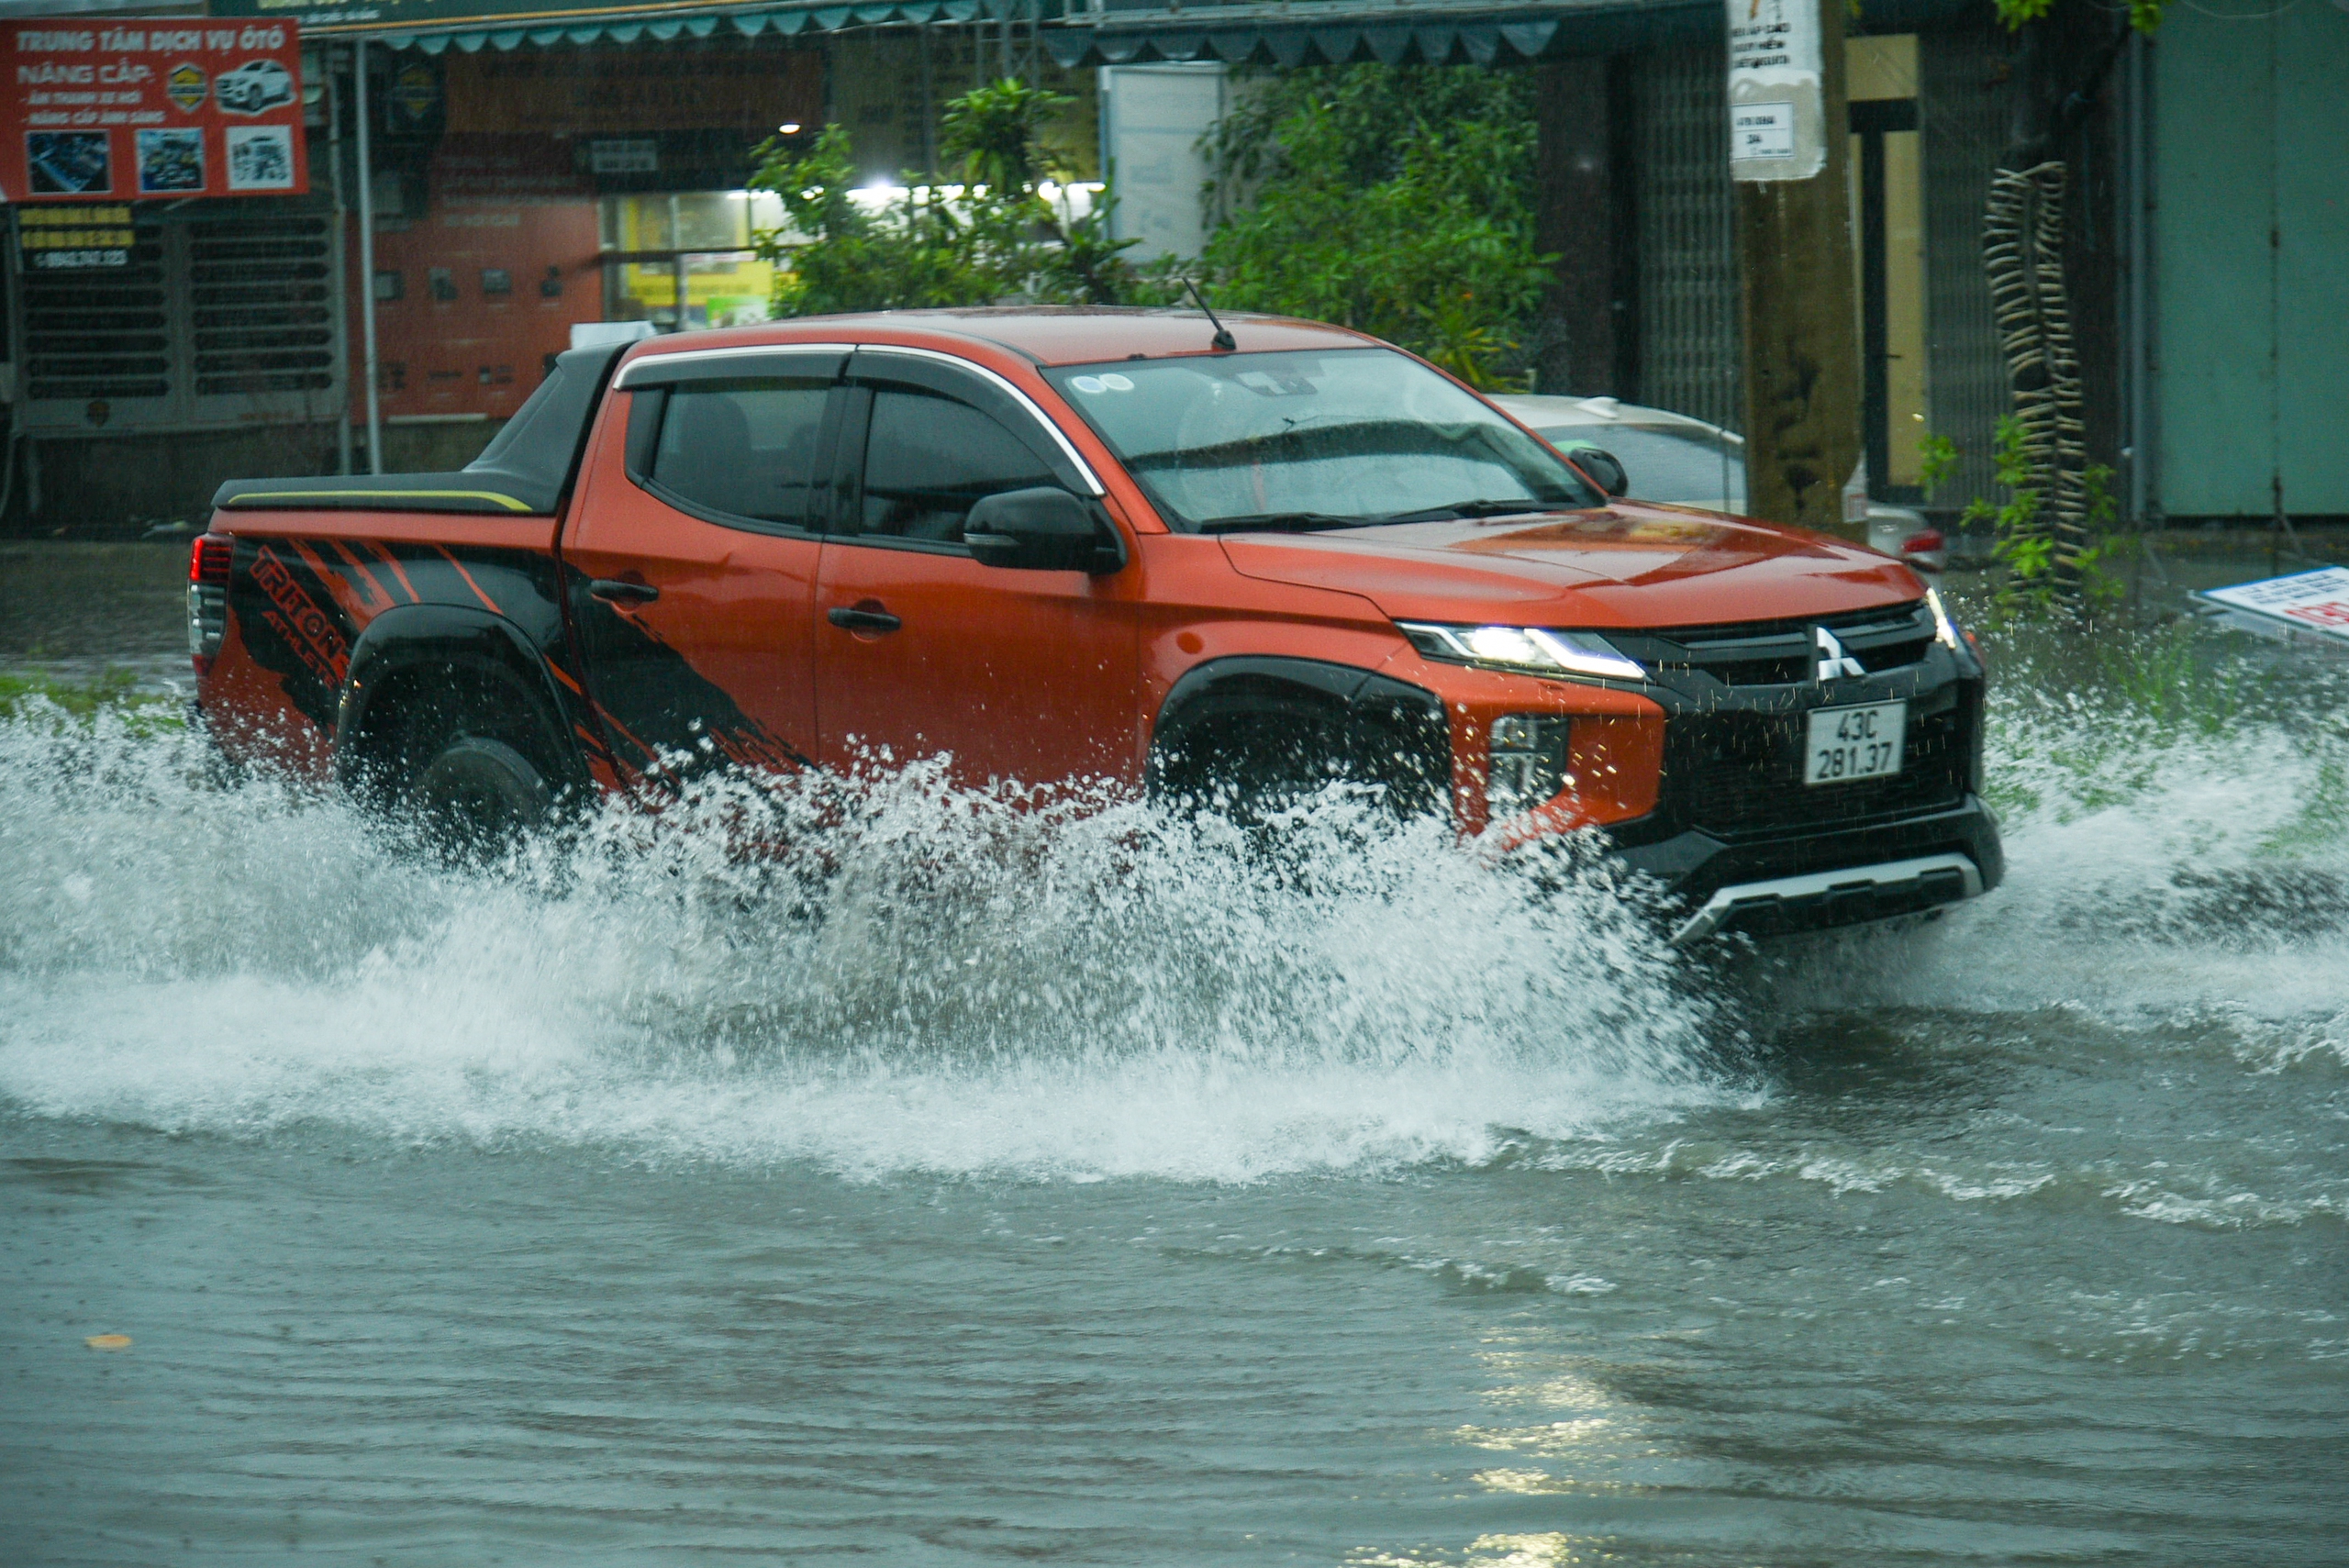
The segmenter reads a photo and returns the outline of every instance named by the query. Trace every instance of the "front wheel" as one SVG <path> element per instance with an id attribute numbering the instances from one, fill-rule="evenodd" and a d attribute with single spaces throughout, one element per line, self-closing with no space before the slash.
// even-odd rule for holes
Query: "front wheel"
<path id="1" fill-rule="evenodd" d="M 1441 764 L 1432 762 L 1411 739 L 1382 720 L 1298 706 L 1234 713 L 1195 729 L 1161 753 L 1153 767 L 1155 793 L 1178 806 L 1212 811 L 1249 828 L 1264 828 L 1286 820 L 1333 784 L 1365 791 L 1379 813 L 1400 820 L 1440 808 L 1447 779 Z"/>

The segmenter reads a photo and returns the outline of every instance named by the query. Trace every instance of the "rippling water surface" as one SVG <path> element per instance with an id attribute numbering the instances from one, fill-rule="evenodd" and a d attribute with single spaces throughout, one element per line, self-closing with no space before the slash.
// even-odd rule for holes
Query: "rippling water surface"
<path id="1" fill-rule="evenodd" d="M 1391 835 L 1331 802 L 1281 860 L 1141 809 L 1019 811 L 914 772 L 852 789 L 711 796 L 655 821 L 614 815 L 493 876 L 434 870 L 326 799 L 212 776 L 182 740 L 15 722 L 0 745 L 0 1562 L 150 1563 L 266 1554 L 360 1563 L 788 1562 L 1422 1564 L 2339 1563 L 2349 1525 L 2349 732 L 2325 677 L 2163 642 L 2098 673 L 2024 661 L 2003 672 L 1992 761 L 2011 855 L 2009 886 L 1935 924 L 1691 958 L 1664 951 L 1597 862 L 1489 867 L 1431 832 Z"/>

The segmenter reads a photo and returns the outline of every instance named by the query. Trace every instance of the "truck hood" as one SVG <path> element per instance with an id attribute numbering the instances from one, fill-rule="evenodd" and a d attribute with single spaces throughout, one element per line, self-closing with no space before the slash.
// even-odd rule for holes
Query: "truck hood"
<path id="1" fill-rule="evenodd" d="M 1908 567 L 1865 548 L 1822 535 L 1680 507 L 1619 503 L 1602 510 L 1483 519 L 1387 525 L 1300 535 L 1230 535 L 1221 540 L 1234 569 L 1255 579 L 1360 595 L 1394 619 L 1629 629 L 1798 618 L 1912 601 L 1922 588 Z"/>

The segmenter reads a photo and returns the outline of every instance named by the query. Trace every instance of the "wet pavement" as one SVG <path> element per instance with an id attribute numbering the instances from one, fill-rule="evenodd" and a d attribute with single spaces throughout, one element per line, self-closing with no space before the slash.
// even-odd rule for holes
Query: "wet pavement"
<path id="1" fill-rule="evenodd" d="M 1600 886 L 1489 872 L 1430 832 L 1378 838 L 1340 813 L 1300 825 L 1306 879 L 1139 807 L 1088 819 L 1021 817 L 909 774 L 879 783 L 829 837 L 755 867 L 724 852 L 728 816 L 611 817 L 500 875 L 461 875 L 418 861 L 331 797 L 209 773 L 186 740 L 0 723 L 0 1563 L 1322 1563 L 1336 1568 L 1808 1568 L 2040 1562 L 2331 1568 L 2349 1523 L 2349 734 L 2337 668 L 2191 627 L 2103 639 L 1998 639 L 1988 764 L 2011 867 L 2006 886 L 1937 922 L 1693 956 L 1666 951 Z M 0 546 L 0 662 L 179 661 L 178 546 Z M 2172 557 L 2173 583 L 2264 575 L 2258 550 Z"/>

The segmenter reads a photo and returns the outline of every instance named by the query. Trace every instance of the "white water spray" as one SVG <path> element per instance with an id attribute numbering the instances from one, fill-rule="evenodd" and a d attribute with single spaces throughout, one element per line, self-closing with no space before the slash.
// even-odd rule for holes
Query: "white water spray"
<path id="1" fill-rule="evenodd" d="M 437 870 L 334 800 L 265 781 L 205 784 L 199 741 L 138 738 L 106 721 L 94 734 L 22 722 L 0 733 L 0 1093 L 34 1113 L 239 1134 L 324 1124 L 402 1139 L 608 1142 L 651 1157 L 807 1162 L 854 1175 L 913 1169 L 1084 1178 L 1141 1173 L 1211 1181 L 1485 1157 L 1513 1135 L 1555 1139 L 1720 1095 L 1677 964 L 1587 856 L 1553 859 L 1563 889 L 1481 865 L 1434 825 L 1397 829 L 1338 798 L 1299 817 L 1279 857 L 1254 852 L 1229 825 L 1096 800 L 1046 804 L 951 788 L 930 765 L 852 785 L 720 783 L 656 817 L 616 807 L 495 874 Z"/>

